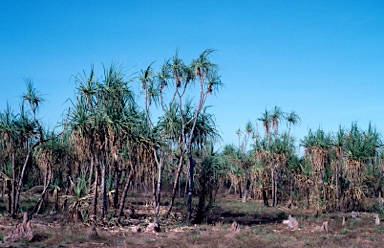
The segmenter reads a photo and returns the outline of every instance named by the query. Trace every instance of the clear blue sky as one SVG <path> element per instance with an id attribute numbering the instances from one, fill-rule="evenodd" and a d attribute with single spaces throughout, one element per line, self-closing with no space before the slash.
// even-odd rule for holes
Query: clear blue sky
<path id="1" fill-rule="evenodd" d="M 68 105 L 63 103 L 69 98 L 73 98 L 76 86 L 72 76 L 83 71 L 89 72 L 92 63 L 100 72 L 103 64 L 108 65 L 114 62 L 125 68 L 129 74 L 144 68 L 154 61 L 157 68 L 178 49 L 181 57 L 188 62 L 207 48 L 217 49 L 211 60 L 221 66 L 222 81 L 226 86 L 208 103 L 213 106 L 210 111 L 215 114 L 224 142 L 237 144 L 236 130 L 244 127 L 248 120 L 254 122 L 266 108 L 271 109 L 276 105 L 287 111 L 296 110 L 303 123 L 292 132 L 300 139 L 307 134 L 309 128 L 316 129 L 320 126 L 327 131 L 337 131 L 339 125 L 349 127 L 355 120 L 364 130 L 370 121 L 380 132 L 384 132 L 384 1 L 160 1 L 15 1 L 1 0 L 0 5 L 0 110 L 4 111 L 7 101 L 17 110 L 20 95 L 26 90 L 23 78 L 31 78 L 46 100 L 39 114 L 45 123 L 54 126 L 60 119 L 60 115 Z"/>

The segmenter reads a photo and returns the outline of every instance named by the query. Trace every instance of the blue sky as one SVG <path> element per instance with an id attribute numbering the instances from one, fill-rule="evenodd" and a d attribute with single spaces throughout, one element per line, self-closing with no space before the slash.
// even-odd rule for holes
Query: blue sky
<path id="1" fill-rule="evenodd" d="M 75 87 L 73 76 L 84 71 L 89 72 L 91 65 L 101 72 L 103 64 L 108 66 L 113 62 L 120 65 L 130 74 L 145 68 L 155 60 L 154 68 L 159 67 L 164 60 L 171 57 L 179 48 L 179 54 L 187 63 L 208 48 L 217 49 L 211 59 L 221 67 L 222 81 L 226 86 L 208 102 L 219 126 L 224 142 L 237 144 L 236 130 L 244 127 L 247 121 L 255 122 L 264 110 L 279 106 L 285 111 L 296 110 L 302 121 L 301 126 L 295 127 L 293 134 L 300 139 L 311 129 L 321 127 L 327 131 L 337 131 L 339 125 L 349 127 L 352 122 L 357 121 L 360 127 L 365 129 L 370 121 L 383 134 L 384 127 L 384 1 L 174 1 L 12 1 L 2 0 L 0 4 L 0 111 L 4 110 L 8 101 L 17 112 L 20 96 L 25 90 L 24 78 L 31 78 L 46 100 L 38 115 L 49 125 L 54 127 L 67 106 L 66 99 L 74 97 Z M 139 86 L 132 84 L 136 91 Z"/>

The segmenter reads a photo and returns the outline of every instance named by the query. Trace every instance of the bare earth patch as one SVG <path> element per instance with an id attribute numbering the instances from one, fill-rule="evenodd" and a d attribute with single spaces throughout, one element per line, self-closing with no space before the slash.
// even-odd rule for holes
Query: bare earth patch
<path id="1" fill-rule="evenodd" d="M 17 224 L 22 222 L 21 217 L 15 220 L 7 217 L 0 217 L 0 247 L 150 247 L 164 247 L 168 248 L 175 247 L 268 247 L 383 247 L 384 241 L 384 226 L 375 224 L 375 213 L 360 213 L 360 219 L 356 219 L 347 213 L 334 213 L 321 215 L 317 218 L 313 214 L 299 211 L 272 207 L 267 208 L 263 206 L 261 202 L 252 201 L 242 204 L 239 199 L 224 198 L 219 200 L 217 206 L 212 212 L 211 218 L 215 220 L 212 224 L 188 225 L 178 220 L 160 220 L 161 226 L 161 232 L 146 231 L 149 224 L 148 218 L 128 219 L 126 225 L 117 225 L 108 227 L 94 226 L 83 223 L 74 223 L 70 221 L 63 215 L 58 214 L 52 215 L 40 215 L 33 218 L 30 222 L 34 237 L 32 241 L 4 242 L 4 238 L 13 228 Z M 290 213 L 298 222 L 298 228 L 291 228 L 282 221 L 287 218 Z M 325 231 L 324 222 L 327 222 L 327 232 Z M 346 223 L 342 226 L 343 217 L 345 217 Z"/>

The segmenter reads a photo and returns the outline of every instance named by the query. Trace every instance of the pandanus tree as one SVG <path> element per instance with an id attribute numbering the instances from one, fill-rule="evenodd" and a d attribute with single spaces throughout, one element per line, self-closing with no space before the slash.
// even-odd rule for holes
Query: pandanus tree
<path id="1" fill-rule="evenodd" d="M 48 138 L 43 132 L 43 128 L 37 116 L 38 111 L 43 99 L 31 80 L 26 80 L 27 91 L 22 96 L 22 102 L 19 113 L 16 116 L 8 105 L 7 109 L 1 115 L 0 127 L 1 137 L 3 141 L 3 145 L 10 154 L 8 160 L 10 160 L 11 168 L 11 173 L 7 174 L 12 174 L 10 182 L 9 207 L 10 207 L 9 211 L 13 217 L 18 210 L 20 197 L 27 170 L 27 166 L 30 162 L 33 153 L 36 147 L 50 140 L 57 138 L 60 134 Z"/>
<path id="2" fill-rule="evenodd" d="M 291 131 L 292 127 L 293 127 L 300 124 L 301 120 L 299 116 L 295 111 L 292 111 L 286 114 L 286 119 L 288 126 L 288 136 L 287 140 L 289 141 L 291 137 Z"/>
<path id="3" fill-rule="evenodd" d="M 152 133 L 144 114 L 135 110 L 131 112 L 131 115 L 123 117 L 131 120 L 126 120 L 126 123 L 130 123 L 129 127 L 127 126 L 125 135 L 125 145 L 120 153 L 122 161 L 125 165 L 122 170 L 125 180 L 123 190 L 121 195 L 119 208 L 117 213 L 118 217 L 123 215 L 124 206 L 129 187 L 134 180 L 138 182 L 143 182 L 146 189 L 149 181 L 152 179 L 152 187 L 154 190 L 155 175 L 153 175 L 153 171 L 155 171 L 152 165 L 154 164 L 154 155 L 151 147 L 158 146 L 156 135 Z"/>
<path id="4" fill-rule="evenodd" d="M 265 128 L 265 136 L 261 137 L 256 131 L 255 135 L 256 139 L 255 139 L 253 144 L 252 144 L 255 162 L 254 166 L 252 167 L 251 174 L 254 179 L 259 179 L 260 181 L 263 200 L 265 206 L 269 206 L 268 198 L 269 190 L 271 182 L 271 174 L 268 170 L 270 161 L 269 146 L 270 148 L 269 124 L 268 118 L 262 119 L 265 121 L 262 121 Z M 268 111 L 265 111 L 264 114 L 267 115 Z"/>
<path id="5" fill-rule="evenodd" d="M 230 184 L 229 191 L 230 192 L 232 188 L 234 189 L 234 193 L 237 194 L 237 189 L 239 189 L 239 193 L 241 198 L 242 196 L 242 184 L 245 173 L 242 167 L 241 166 L 239 153 L 239 149 L 233 145 L 225 145 L 222 152 L 221 153 L 221 162 L 223 165 L 226 171 L 226 180 L 228 180 Z"/>
<path id="6" fill-rule="evenodd" d="M 271 116 L 270 112 L 266 109 L 257 120 L 261 121 L 265 131 L 265 137 L 269 145 L 270 140 L 271 124 L 272 119 Z"/>
<path id="7" fill-rule="evenodd" d="M 344 148 L 347 156 L 346 158 L 344 172 L 346 177 L 349 182 L 349 186 L 344 195 L 345 199 L 343 208 L 348 210 L 364 208 L 367 192 L 367 187 L 366 182 L 369 170 L 369 168 L 374 166 L 375 160 L 378 154 L 378 150 L 381 145 L 378 133 L 369 123 L 368 131 L 363 131 L 358 128 L 356 123 L 352 123 L 351 127 L 345 138 Z"/>
<path id="8" fill-rule="evenodd" d="M 315 185 L 313 192 L 317 211 L 321 211 L 323 207 L 327 207 L 321 204 L 327 201 L 327 192 L 326 181 L 329 180 L 327 172 L 330 170 L 330 155 L 332 143 L 331 135 L 326 133 L 320 128 L 314 132 L 311 130 L 309 130 L 308 135 L 304 137 L 301 143 L 305 148 L 305 152 L 304 156 L 307 157 L 313 167 L 313 180 Z"/>
<path id="9" fill-rule="evenodd" d="M 94 191 L 91 215 L 92 216 L 96 217 L 97 211 L 97 206 L 98 166 L 98 152 L 95 139 L 95 131 L 93 127 L 93 119 L 92 117 L 94 109 L 96 87 L 89 88 L 89 86 L 94 85 L 93 78 L 93 71 L 92 71 L 87 81 L 88 90 L 84 87 L 87 85 L 82 85 L 81 77 L 76 77 L 77 82 L 81 84 L 78 89 L 78 95 L 75 102 L 72 102 L 73 106 L 68 111 L 65 124 L 66 131 L 70 141 L 73 146 L 78 162 L 84 166 L 87 167 L 84 163 L 89 162 L 90 164 L 88 180 L 86 180 L 89 184 L 86 192 L 89 193 L 91 189 L 92 177 L 94 177 L 93 189 Z M 71 172 L 69 176 L 73 176 Z M 84 177 L 88 175 L 80 175 Z"/>
<path id="10" fill-rule="evenodd" d="M 131 133 L 131 125 L 135 125 L 131 118 L 127 118 L 136 107 L 133 98 L 133 94 L 128 87 L 128 82 L 124 77 L 120 69 L 113 66 L 104 69 L 104 77 L 100 80 L 95 80 L 93 67 L 89 76 L 77 76 L 75 80 L 79 83 L 77 100 L 72 109 L 69 110 L 68 117 L 67 126 L 79 155 L 85 160 L 90 162 L 89 175 L 89 185 L 91 185 L 92 178 L 94 178 L 93 187 L 93 214 L 96 215 L 97 210 L 98 188 L 100 184 L 100 218 L 102 219 L 106 216 L 107 210 L 107 177 L 110 179 L 114 178 L 114 193 L 113 204 L 116 209 L 118 204 L 120 177 L 123 168 L 121 162 L 120 153 L 123 147 L 127 143 L 125 139 L 130 138 Z"/>
<path id="11" fill-rule="evenodd" d="M 40 197 L 37 202 L 34 208 L 30 214 L 40 213 L 41 208 L 48 198 L 49 189 L 53 185 L 54 181 L 57 181 L 53 189 L 55 197 L 55 204 L 54 209 L 58 209 L 58 192 L 60 188 L 59 185 L 63 175 L 67 169 L 69 165 L 69 161 L 72 159 L 70 150 L 69 149 L 66 136 L 62 135 L 61 137 L 49 139 L 48 141 L 41 144 L 35 149 L 34 157 L 37 163 L 38 167 L 43 175 L 43 190 Z M 55 137 L 56 134 L 52 131 L 46 131 L 45 137 Z"/>
<path id="12" fill-rule="evenodd" d="M 221 185 L 221 181 L 224 175 L 224 167 L 220 160 L 220 156 L 217 155 L 213 150 L 213 143 L 209 143 L 208 140 L 206 144 L 203 148 L 205 148 L 199 152 L 200 159 L 198 159 L 197 166 L 198 175 L 197 182 L 198 205 L 194 222 L 197 223 L 201 223 L 206 215 L 207 211 L 213 204 L 218 190 Z"/>
<path id="13" fill-rule="evenodd" d="M 240 188 L 240 195 L 243 202 L 247 201 L 249 190 L 251 183 L 251 179 L 250 168 L 252 164 L 254 164 L 253 158 L 252 154 L 248 151 L 248 147 L 250 138 L 254 136 L 254 128 L 250 121 L 248 121 L 245 126 L 244 132 L 239 128 L 236 133 L 239 139 L 239 146 L 237 149 L 236 153 L 232 153 L 228 158 L 229 159 L 240 167 L 243 175 L 241 182 L 245 184 Z"/>
<path id="14" fill-rule="evenodd" d="M 38 110 L 43 99 L 41 97 L 39 92 L 35 89 L 32 81 L 28 80 L 26 84 L 27 86 L 27 92 L 22 95 L 23 105 L 22 103 L 21 109 L 18 120 L 16 122 L 16 130 L 20 139 L 22 140 L 21 144 L 25 145 L 26 149 L 25 153 L 25 159 L 20 171 L 18 180 L 14 206 L 13 213 L 17 211 L 24 178 L 27 166 L 28 163 L 34 150 L 39 144 L 44 142 L 43 130 L 36 116 Z M 25 103 L 28 104 L 31 112 L 25 111 Z M 32 111 L 32 117 L 30 116 Z"/>
<path id="15" fill-rule="evenodd" d="M 285 114 L 279 106 L 275 106 L 273 110 L 273 111 L 270 112 L 270 116 L 271 126 L 273 130 L 274 137 L 275 139 L 278 134 L 279 130 L 279 126 L 280 122 L 284 120 L 285 116 Z"/>
<path id="16" fill-rule="evenodd" d="M 291 142 L 289 135 L 283 135 L 279 134 L 279 126 L 282 121 L 287 121 L 287 115 L 276 105 L 272 111 L 265 110 L 258 119 L 262 124 L 265 130 L 265 134 L 263 139 L 261 139 L 259 134 L 255 134 L 254 153 L 258 164 L 263 166 L 265 169 L 270 171 L 270 176 L 264 175 L 264 180 L 263 193 L 264 203 L 268 205 L 266 193 L 268 182 L 270 180 L 271 191 L 272 195 L 273 205 L 277 205 L 278 195 L 279 180 L 282 176 L 282 173 L 287 163 L 289 155 L 293 152 Z M 271 139 L 271 132 L 273 132 L 273 139 Z"/>
<path id="17" fill-rule="evenodd" d="M 145 106 L 148 120 L 151 124 L 153 129 L 156 129 L 156 122 L 151 119 L 150 110 L 152 103 L 158 103 L 164 116 L 169 111 L 176 112 L 171 109 L 176 107 L 180 122 L 176 137 L 168 134 L 161 131 L 162 143 L 169 144 L 169 139 L 176 141 L 179 152 L 179 161 L 174 179 L 173 189 L 168 213 L 170 213 L 172 208 L 180 175 L 184 164 L 184 155 L 189 166 L 188 211 L 188 218 L 190 218 L 192 213 L 192 200 L 194 163 L 192 147 L 194 131 L 200 114 L 205 104 L 208 97 L 217 90 L 221 84 L 220 78 L 218 74 L 218 66 L 210 61 L 209 57 L 214 50 L 207 48 L 198 58 L 194 60 L 188 65 L 179 57 L 177 51 L 172 59 L 166 61 L 163 65 L 159 73 L 155 73 L 151 65 L 141 73 L 140 80 L 145 97 Z M 164 148 L 154 151 L 158 177 L 155 203 L 158 206 L 160 199 L 161 175 L 165 158 L 169 148 Z M 184 103 L 186 98 L 193 90 L 196 83 L 198 92 L 193 110 L 184 107 Z M 194 113 L 190 115 L 187 113 Z"/>
<path id="18" fill-rule="evenodd" d="M 2 160 L 4 165 L 1 172 L 7 186 L 8 194 L 8 210 L 11 215 L 15 214 L 14 213 L 15 207 L 16 183 L 16 166 L 15 162 L 18 145 L 17 143 L 18 141 L 15 123 L 16 117 L 12 110 L 10 105 L 7 103 L 7 108 L 2 112 L 0 114 L 0 133 L 1 147 L 3 152 L 2 154 Z"/>
<path id="19" fill-rule="evenodd" d="M 331 162 L 331 167 L 333 172 L 332 181 L 333 183 L 334 181 L 335 189 L 335 204 L 336 210 L 340 210 L 340 177 L 344 163 L 344 153 L 345 155 L 344 145 L 347 131 L 340 126 L 333 140 L 334 152 L 333 151 L 334 157 L 334 158 Z"/>
<path id="20" fill-rule="evenodd" d="M 280 135 L 275 137 L 273 141 L 270 145 L 268 151 L 269 156 L 269 160 L 268 167 L 271 171 L 272 201 L 274 206 L 278 204 L 278 194 L 280 187 L 281 189 L 282 178 L 286 169 L 289 157 L 292 153 L 292 148 L 288 142 L 286 141 L 287 137 L 286 135 Z"/>

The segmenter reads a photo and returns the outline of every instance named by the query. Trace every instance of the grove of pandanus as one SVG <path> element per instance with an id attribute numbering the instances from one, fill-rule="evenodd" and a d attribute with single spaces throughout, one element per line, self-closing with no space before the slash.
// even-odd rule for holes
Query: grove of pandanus
<path id="1" fill-rule="evenodd" d="M 228 173 L 229 188 L 241 188 L 240 184 L 245 182 L 247 173 L 251 177 L 250 187 L 253 198 L 263 201 L 265 205 L 284 205 L 289 207 L 313 209 L 317 213 L 335 211 L 367 210 L 372 211 L 383 211 L 383 207 L 377 204 L 382 201 L 381 197 L 382 193 L 383 175 L 382 145 L 379 134 L 370 124 L 367 130 L 362 130 L 354 122 L 349 129 L 340 127 L 337 133 L 326 133 L 320 128 L 314 131 L 310 129 L 305 137 L 298 144 L 305 149 L 301 157 L 296 151 L 295 141 L 291 134 L 291 127 L 301 121 L 295 112 L 284 113 L 278 106 L 271 110 L 265 110 L 257 120 L 261 122 L 264 129 L 264 135 L 259 133 L 256 124 L 249 150 L 245 153 L 251 160 L 248 173 L 245 168 L 240 166 L 240 155 L 242 145 L 239 138 L 239 149 L 233 146 L 227 146 L 221 155 L 226 162 L 226 169 Z M 280 132 L 278 123 L 287 123 L 288 129 Z M 242 191 L 233 192 L 242 198 Z M 240 136 L 244 131 L 239 130 L 235 132 Z"/>
<path id="2" fill-rule="evenodd" d="M 62 122 L 53 131 L 42 125 L 40 117 L 44 112 L 40 108 L 43 99 L 31 81 L 27 81 L 27 92 L 22 95 L 20 109 L 17 113 L 11 106 L 0 112 L 0 183 L 1 191 L 0 208 L 13 217 L 26 210 L 29 215 L 58 212 L 74 216 L 78 220 L 105 225 L 119 225 L 133 216 L 134 208 L 141 206 L 130 200 L 135 196 L 145 197 L 145 217 L 155 224 L 180 214 L 185 221 L 197 223 L 209 220 L 209 214 L 218 196 L 233 195 L 240 201 L 259 200 L 267 206 L 282 206 L 311 209 L 316 213 L 336 211 L 353 211 L 367 210 L 384 212 L 381 202 L 384 168 L 381 136 L 370 124 L 365 131 L 354 122 L 350 127 L 340 127 L 336 133 L 326 132 L 320 128 L 311 130 L 301 141 L 294 137 L 294 129 L 301 121 L 298 114 L 293 111 L 287 113 L 277 106 L 254 117 L 255 123 L 248 121 L 243 129 L 237 129 L 238 144 L 222 144 L 218 126 L 212 112 L 215 106 L 207 107 L 208 99 L 220 89 L 221 83 L 218 66 L 209 60 L 215 50 L 208 49 L 189 63 L 183 62 L 178 53 L 158 67 L 153 63 L 138 73 L 127 76 L 123 69 L 114 65 L 104 68 L 100 76 L 92 66 L 88 73 L 77 74 L 74 78 L 76 85 L 76 94 L 69 109 L 63 110 Z M 23 201 L 30 192 L 38 193 L 31 206 L 26 207 Z M 304 149 L 301 155 L 300 147 Z"/>
<path id="3" fill-rule="evenodd" d="M 1 167 L 2 195 L 7 196 L 7 211 L 12 215 L 27 210 L 30 215 L 39 214 L 50 209 L 76 216 L 76 219 L 88 222 L 108 223 L 125 215 L 127 208 L 133 206 L 126 200 L 136 192 L 144 191 L 146 197 L 153 196 L 148 200 L 152 205 L 152 213 L 148 212 L 148 216 L 156 223 L 160 217 L 161 203 L 168 202 L 168 208 L 163 217 L 170 216 L 175 198 L 181 196 L 181 182 L 187 190 L 182 196 L 188 198 L 185 213 L 188 220 L 203 219 L 207 206 L 212 205 L 215 193 L 215 186 L 221 177 L 217 154 L 213 150 L 213 145 L 219 137 L 214 118 L 205 105 L 208 97 L 217 92 L 221 83 L 217 65 L 211 62 L 209 58 L 215 50 L 209 49 L 188 64 L 178 57 L 178 53 L 162 65 L 158 73 L 152 64 L 136 76 L 132 75 L 127 77 L 121 68 L 115 66 L 105 67 L 100 77 L 92 66 L 90 73 L 84 72 L 73 77 L 77 86 L 75 99 L 71 100 L 72 106 L 63 112 L 62 122 L 58 126 L 61 132 L 46 131 L 37 117 L 37 111 L 42 99 L 31 83 L 27 85 L 27 93 L 23 95 L 21 109 L 16 115 L 10 107 L 1 113 L 0 137 L 2 148 L 0 155 Z M 32 209 L 20 207 L 18 202 L 20 194 L 25 194 L 35 187 L 39 188 L 40 196 Z M 170 192 L 170 199 L 160 199 L 164 184 Z M 194 206 L 192 200 L 197 194 L 200 199 L 197 209 L 197 213 L 193 213 Z M 142 91 L 135 94 L 133 84 L 139 82 Z M 140 92 L 143 96 L 144 104 L 138 101 Z"/>

